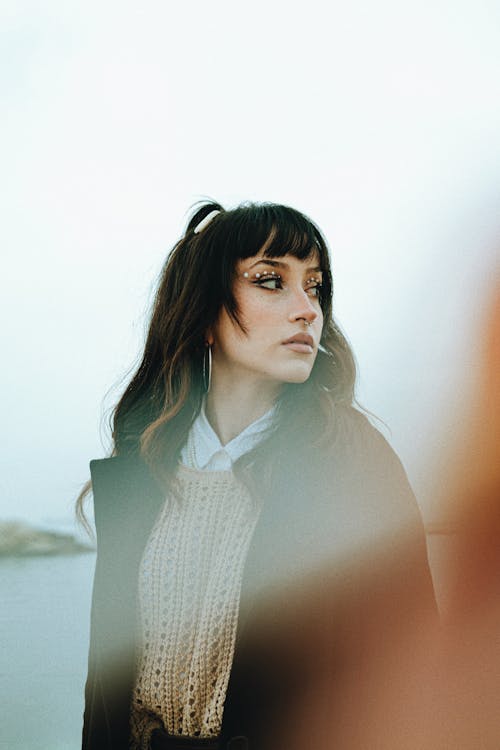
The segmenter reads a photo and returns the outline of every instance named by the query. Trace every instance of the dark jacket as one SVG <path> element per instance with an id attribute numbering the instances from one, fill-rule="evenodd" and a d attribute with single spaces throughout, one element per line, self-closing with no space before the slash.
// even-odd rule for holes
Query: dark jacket
<path id="1" fill-rule="evenodd" d="M 241 475 L 252 491 L 260 494 L 264 504 L 245 564 L 236 648 L 224 711 L 221 749 L 231 748 L 231 737 L 247 737 L 249 750 L 265 748 L 267 728 L 285 717 L 314 668 L 300 635 L 313 622 L 323 633 L 331 627 L 332 659 L 335 663 L 335 593 L 338 589 L 338 571 L 342 570 L 340 588 L 345 585 L 355 567 L 344 561 L 355 560 L 360 551 L 381 542 L 389 550 L 386 540 L 402 529 L 410 530 L 414 551 L 408 564 L 408 577 L 419 582 L 417 595 L 431 600 L 432 594 L 420 516 L 401 463 L 379 432 L 357 411 L 345 410 L 335 443 L 329 448 L 315 449 L 298 435 L 271 438 L 264 447 L 266 455 L 276 450 L 274 473 L 262 481 L 258 462 Z M 140 457 L 115 457 L 91 462 L 98 549 L 92 605 L 88 679 L 86 683 L 83 750 L 124 750 L 128 747 L 130 699 L 134 682 L 137 617 L 137 584 L 141 556 L 155 520 L 166 496 Z"/>

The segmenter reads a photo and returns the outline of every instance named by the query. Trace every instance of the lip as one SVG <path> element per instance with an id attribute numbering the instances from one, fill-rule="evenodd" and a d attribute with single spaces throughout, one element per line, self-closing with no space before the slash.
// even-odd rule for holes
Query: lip
<path id="1" fill-rule="evenodd" d="M 314 338 L 308 334 L 302 333 L 298 333 L 282 342 L 282 345 L 295 352 L 309 354 L 313 353 L 314 349 Z"/>

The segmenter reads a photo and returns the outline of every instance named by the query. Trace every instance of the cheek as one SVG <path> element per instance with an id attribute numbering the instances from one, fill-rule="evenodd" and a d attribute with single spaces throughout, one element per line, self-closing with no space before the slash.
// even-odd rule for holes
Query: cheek
<path id="1" fill-rule="evenodd" d="M 251 334 L 252 330 L 269 324 L 274 318 L 272 306 L 268 305 L 266 299 L 254 299 L 252 300 L 247 300 L 245 304 L 240 306 L 240 313 L 242 322 L 247 329 L 249 334 Z"/>
<path id="2" fill-rule="evenodd" d="M 265 339 L 264 332 L 269 329 L 272 322 L 270 312 L 266 305 L 259 304 L 259 300 L 250 300 L 246 299 L 242 301 L 237 300 L 238 304 L 238 317 L 245 331 L 240 328 L 237 323 L 232 320 L 225 310 L 222 311 L 219 319 L 213 330 L 216 343 L 219 350 L 232 357 L 240 355 L 248 347 L 254 348 L 257 342 L 262 345 Z"/>
<path id="3" fill-rule="evenodd" d="M 235 295 L 238 307 L 240 320 L 247 330 L 249 336 L 255 328 L 267 327 L 277 321 L 280 317 L 279 306 L 276 299 L 270 294 L 250 288 L 246 288 Z"/>

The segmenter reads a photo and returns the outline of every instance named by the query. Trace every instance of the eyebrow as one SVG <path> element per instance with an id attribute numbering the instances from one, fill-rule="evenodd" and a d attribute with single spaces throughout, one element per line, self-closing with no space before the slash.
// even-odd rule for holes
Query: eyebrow
<path id="1" fill-rule="evenodd" d="M 273 267 L 285 269 L 289 269 L 289 264 L 282 261 L 280 261 L 263 258 L 257 261 L 250 266 L 251 269 L 260 264 L 264 264 L 269 265 Z M 312 272 L 321 273 L 322 271 L 321 267 L 317 266 L 305 269 L 305 273 L 310 273 Z"/>

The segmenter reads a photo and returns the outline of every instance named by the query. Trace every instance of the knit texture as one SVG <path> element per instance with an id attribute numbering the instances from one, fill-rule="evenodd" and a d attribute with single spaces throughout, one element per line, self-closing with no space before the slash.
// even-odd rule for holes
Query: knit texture
<path id="1" fill-rule="evenodd" d="M 260 509 L 258 504 L 231 471 L 209 472 L 192 469 L 180 465 L 173 487 L 156 522 L 145 549 L 140 568 L 139 582 L 140 640 L 137 675 L 132 701 L 131 724 L 132 749 L 147 749 L 152 729 L 162 727 L 172 735 L 212 737 L 220 734 L 224 704 L 234 652 L 243 567 Z"/>

